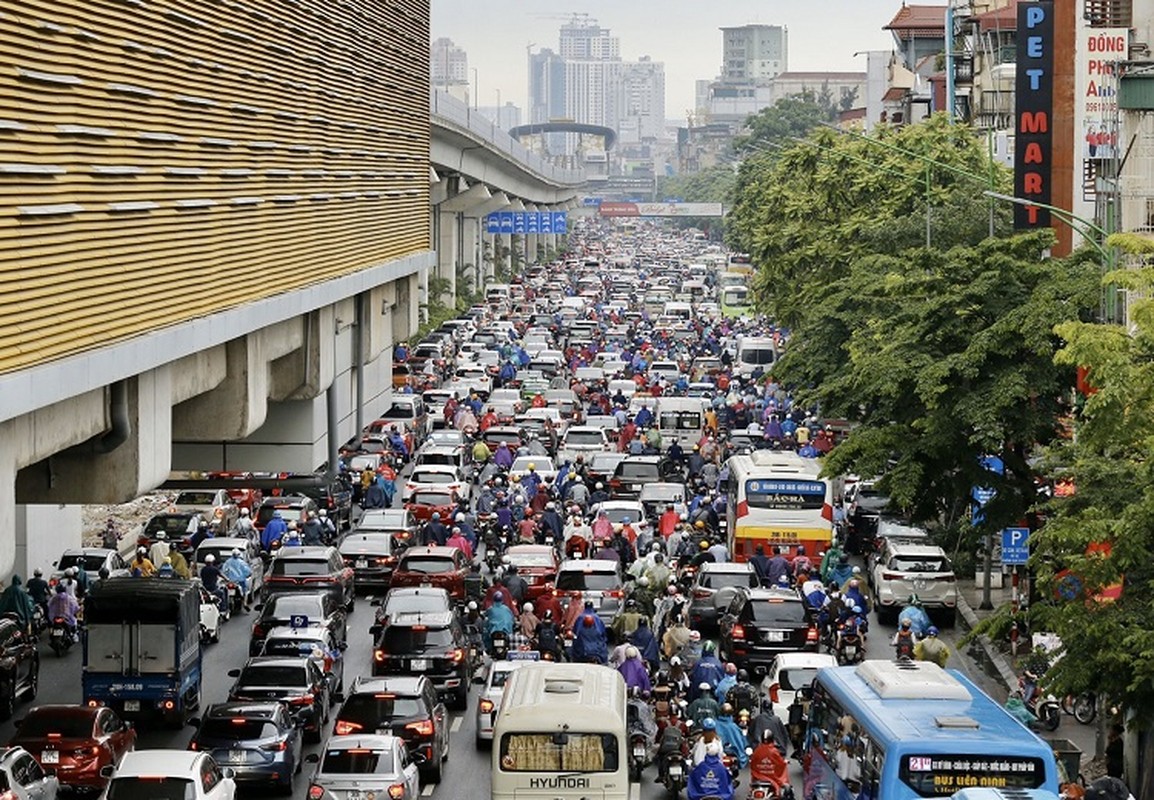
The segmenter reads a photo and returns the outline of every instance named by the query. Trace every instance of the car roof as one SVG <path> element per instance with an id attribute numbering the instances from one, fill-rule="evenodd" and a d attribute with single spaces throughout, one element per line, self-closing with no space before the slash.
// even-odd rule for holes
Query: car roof
<path id="1" fill-rule="evenodd" d="M 194 769 L 199 761 L 204 758 L 204 754 L 194 751 L 170 749 L 132 750 L 124 754 L 115 774 L 115 778 L 150 776 L 156 775 L 165 776 L 196 777 Z"/>
<path id="2" fill-rule="evenodd" d="M 701 566 L 700 572 L 703 573 L 753 573 L 754 569 L 752 564 L 748 562 L 704 562 Z"/>
<path id="3" fill-rule="evenodd" d="M 83 547 L 79 548 L 68 548 L 63 551 L 62 556 L 79 555 L 102 555 L 106 556 L 116 551 L 107 548 L 95 547 Z"/>
<path id="4" fill-rule="evenodd" d="M 304 666 L 310 661 L 305 657 L 277 656 L 255 656 L 248 659 L 245 664 L 245 668 L 252 666 Z"/>
<path id="5" fill-rule="evenodd" d="M 574 571 L 611 572 L 616 573 L 618 570 L 618 563 L 604 559 L 574 559 L 563 562 L 560 566 L 560 571 Z"/>
<path id="6" fill-rule="evenodd" d="M 217 547 L 222 549 L 227 547 L 244 549 L 251 543 L 249 539 L 240 537 L 214 537 L 203 540 L 197 547 L 207 545 Z"/>
<path id="7" fill-rule="evenodd" d="M 389 620 L 390 627 L 411 627 L 420 625 L 438 627 L 444 627 L 451 624 L 454 616 L 452 610 L 446 611 L 401 611 L 392 616 Z"/>
<path id="8" fill-rule="evenodd" d="M 322 626 L 311 625 L 301 628 L 294 628 L 287 626 L 279 626 L 275 627 L 269 631 L 266 637 L 266 642 L 270 639 L 274 638 L 295 639 L 325 639 L 330 638 L 330 633 L 328 629 Z"/>
<path id="9" fill-rule="evenodd" d="M 429 556 L 450 557 L 456 552 L 458 552 L 458 548 L 446 546 L 429 545 L 427 546 L 421 546 L 411 547 L 406 550 L 403 557 L 407 557 L 413 555 Z"/>
<path id="10" fill-rule="evenodd" d="M 632 463 L 645 463 L 657 465 L 662 460 L 662 456 L 652 455 L 628 455 L 625 461 L 628 461 Z"/>
<path id="11" fill-rule="evenodd" d="M 837 666 L 837 660 L 835 656 L 826 653 L 808 652 L 787 652 L 776 655 L 776 665 L 778 669 Z"/>
<path id="12" fill-rule="evenodd" d="M 275 559 L 290 560 L 303 559 L 312 560 L 319 558 L 327 558 L 334 548 L 322 545 L 320 546 L 302 546 L 286 548 L 281 548 L 277 553 Z"/>
<path id="13" fill-rule="evenodd" d="M 940 546 L 900 540 L 889 540 L 889 548 L 897 555 L 921 555 L 944 556 L 945 552 Z"/>
<path id="14" fill-rule="evenodd" d="M 801 598 L 794 590 L 790 589 L 783 590 L 772 587 L 759 587 L 747 589 L 749 600 L 770 600 L 790 602 L 802 602 Z"/>
<path id="15" fill-rule="evenodd" d="M 441 587 L 425 586 L 420 586 L 416 587 L 395 587 L 389 589 L 386 598 L 397 596 L 410 596 L 431 595 L 438 594 L 448 596 L 447 590 Z"/>

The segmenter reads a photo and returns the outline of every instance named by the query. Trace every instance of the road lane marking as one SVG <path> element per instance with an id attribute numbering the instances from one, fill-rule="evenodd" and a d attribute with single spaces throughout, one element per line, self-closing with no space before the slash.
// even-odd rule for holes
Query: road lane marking
<path id="1" fill-rule="evenodd" d="M 640 800 L 640 783 L 631 783 L 630 786 L 629 796 L 630 800 Z"/>
<path id="2" fill-rule="evenodd" d="M 462 725 L 464 718 L 462 714 L 454 718 L 450 728 L 450 732 L 455 734 L 459 731 Z"/>
<path id="3" fill-rule="evenodd" d="M 432 795 L 435 788 L 435 784 L 429 783 L 423 787 L 421 792 L 421 796 L 425 797 L 429 797 Z"/>

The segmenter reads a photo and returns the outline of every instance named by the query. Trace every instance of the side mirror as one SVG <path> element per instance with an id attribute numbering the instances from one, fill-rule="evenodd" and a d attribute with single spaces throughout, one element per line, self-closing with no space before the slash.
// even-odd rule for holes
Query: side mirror
<path id="1" fill-rule="evenodd" d="M 419 767 L 427 763 L 428 759 L 423 753 L 417 752 L 411 752 L 408 759 L 409 763 Z"/>
<path id="2" fill-rule="evenodd" d="M 100 773 L 101 777 L 108 779 L 110 779 L 114 776 L 115 772 L 115 765 L 107 765 L 101 768 Z"/>
<path id="3" fill-rule="evenodd" d="M 241 673 L 241 669 L 232 669 L 227 672 L 227 676 L 233 678 L 238 678 Z"/>
<path id="4" fill-rule="evenodd" d="M 306 708 L 297 712 L 294 716 L 294 722 L 298 725 L 302 726 L 308 724 L 314 717 L 314 711 L 310 708 Z"/>

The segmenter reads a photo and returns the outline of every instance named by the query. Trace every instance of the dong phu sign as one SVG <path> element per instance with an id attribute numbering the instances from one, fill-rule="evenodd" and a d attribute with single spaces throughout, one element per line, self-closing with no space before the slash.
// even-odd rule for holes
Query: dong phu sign
<path id="1" fill-rule="evenodd" d="M 1037 0 L 1033 2 L 1020 2 L 1018 6 L 1015 129 L 1015 196 L 1046 205 L 1051 203 L 1053 128 L 1054 3 L 1050 0 Z M 1015 229 L 1045 228 L 1050 225 L 1050 212 L 1043 207 L 1016 205 L 1015 210 Z"/>

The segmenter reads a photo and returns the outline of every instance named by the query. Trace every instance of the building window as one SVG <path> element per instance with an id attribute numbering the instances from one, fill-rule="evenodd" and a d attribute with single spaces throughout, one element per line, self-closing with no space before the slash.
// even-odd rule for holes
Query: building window
<path id="1" fill-rule="evenodd" d="M 1128 28 L 1132 26 L 1133 10 L 1133 0 L 1085 0 L 1085 18 L 1092 27 L 1123 27 Z"/>

